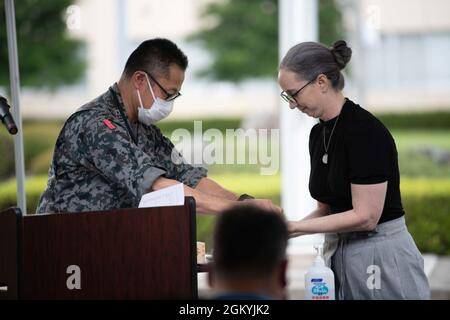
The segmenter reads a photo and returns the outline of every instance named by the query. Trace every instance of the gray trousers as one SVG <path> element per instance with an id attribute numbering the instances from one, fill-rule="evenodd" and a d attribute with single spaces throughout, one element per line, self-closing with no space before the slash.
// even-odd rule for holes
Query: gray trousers
<path id="1" fill-rule="evenodd" d="M 326 264 L 333 270 L 335 277 L 335 285 L 336 299 L 342 300 L 383 299 L 391 300 L 398 299 L 430 299 L 430 291 L 427 277 L 424 272 L 424 261 L 411 236 L 407 229 L 404 217 L 379 224 L 373 232 L 354 232 L 334 234 L 325 234 L 324 255 Z"/>

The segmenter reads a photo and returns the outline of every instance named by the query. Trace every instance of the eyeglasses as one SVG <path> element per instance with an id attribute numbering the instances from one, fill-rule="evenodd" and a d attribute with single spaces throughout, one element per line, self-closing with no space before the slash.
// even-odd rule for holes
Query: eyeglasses
<path id="1" fill-rule="evenodd" d="M 285 91 L 282 91 L 280 94 L 280 95 L 286 102 L 291 103 L 297 103 L 296 99 L 295 101 L 295 96 L 301 92 L 304 88 L 310 84 L 315 81 L 315 79 L 310 81 L 303 86 L 294 93 L 292 95 Z"/>
<path id="2" fill-rule="evenodd" d="M 173 94 L 169 94 L 163 87 L 162 85 L 158 83 L 158 82 L 150 73 L 146 72 L 146 73 L 151 79 L 151 80 L 155 82 L 164 93 L 166 96 L 166 101 L 170 101 L 174 100 L 183 94 L 180 93 L 182 92 L 177 92 Z"/>

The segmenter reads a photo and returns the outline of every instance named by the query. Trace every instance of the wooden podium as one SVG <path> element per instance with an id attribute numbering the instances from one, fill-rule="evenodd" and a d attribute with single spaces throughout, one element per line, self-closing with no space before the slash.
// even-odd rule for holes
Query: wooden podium
<path id="1" fill-rule="evenodd" d="M 195 200 L 191 197 L 185 197 L 185 206 L 117 210 L 111 211 L 33 215 L 22 215 L 19 209 L 12 208 L 0 213 L 0 299 L 197 299 L 196 223 Z"/>

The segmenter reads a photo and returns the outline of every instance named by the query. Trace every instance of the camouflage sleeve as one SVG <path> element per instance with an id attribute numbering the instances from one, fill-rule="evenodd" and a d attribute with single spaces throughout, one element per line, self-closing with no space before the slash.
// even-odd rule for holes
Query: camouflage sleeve
<path id="1" fill-rule="evenodd" d="M 83 117 L 79 117 L 83 123 L 77 123 L 83 127 L 75 132 L 80 132 L 77 137 L 73 142 L 77 144 L 76 149 L 80 150 L 80 161 L 86 166 L 91 166 L 113 184 L 119 184 L 135 197 L 140 198 L 144 194 L 148 192 L 151 186 L 158 177 L 165 174 L 165 170 L 155 165 L 152 159 L 137 146 L 132 142 L 126 129 L 119 123 L 109 120 L 113 125 L 112 130 L 103 122 L 104 118 L 88 113 Z"/>
<path id="2" fill-rule="evenodd" d="M 177 150 L 173 144 L 167 137 L 163 136 L 158 128 L 156 136 L 158 141 L 159 147 L 159 151 L 160 155 L 164 160 L 164 168 L 167 172 L 165 176 L 170 179 L 173 179 L 181 182 L 188 186 L 195 188 L 199 182 L 202 178 L 207 176 L 207 169 L 200 167 L 196 167 L 186 162 L 181 153 Z"/>

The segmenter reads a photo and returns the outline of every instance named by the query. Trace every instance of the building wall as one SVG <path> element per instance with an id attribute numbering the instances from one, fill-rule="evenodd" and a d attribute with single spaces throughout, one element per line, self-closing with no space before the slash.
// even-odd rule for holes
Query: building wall
<path id="1" fill-rule="evenodd" d="M 256 80 L 237 85 L 198 79 L 194 74 L 211 60 L 208 53 L 186 42 L 184 37 L 200 26 L 211 22 L 200 19 L 201 9 L 206 2 L 219 0 L 77 0 L 75 14 L 70 10 L 71 19 L 77 22 L 70 25 L 70 34 L 86 42 L 86 59 L 88 63 L 85 80 L 76 86 L 62 88 L 54 93 L 26 89 L 22 90 L 22 106 L 24 117 L 52 117 L 65 118 L 77 108 L 107 90 L 108 86 L 118 80 L 126 59 L 133 49 L 143 40 L 154 37 L 166 37 L 176 42 L 189 57 L 190 63 L 182 91 L 183 95 L 176 103 L 172 118 L 184 118 L 223 117 L 278 114 L 279 104 L 279 88 L 274 80 Z M 359 10 L 362 23 L 359 25 L 364 41 L 362 48 L 364 52 L 355 52 L 355 60 L 350 63 L 347 79 L 346 95 L 358 98 L 359 83 L 351 71 L 360 68 L 364 85 L 364 102 L 371 110 L 407 110 L 429 108 L 450 108 L 450 63 L 448 57 L 450 50 L 450 0 L 363 0 Z M 354 45 L 351 35 L 358 27 L 351 7 L 354 0 L 343 1 L 347 3 L 344 15 L 349 33 L 350 45 Z M 362 64 L 357 64 L 356 56 L 361 53 L 364 59 Z"/>
<path id="2" fill-rule="evenodd" d="M 359 2 L 351 0 L 344 3 L 347 30 L 357 50 L 354 57 L 362 59 L 361 63 L 350 64 L 350 68 L 357 69 L 361 73 L 352 80 L 349 91 L 355 94 L 361 89 L 364 93 L 364 101 L 369 108 L 384 111 L 428 109 L 450 108 L 450 62 L 448 58 L 450 51 L 450 1 L 442 0 L 421 1 L 417 0 L 364 0 Z M 355 12 L 359 12 L 360 20 L 355 19 Z"/>

